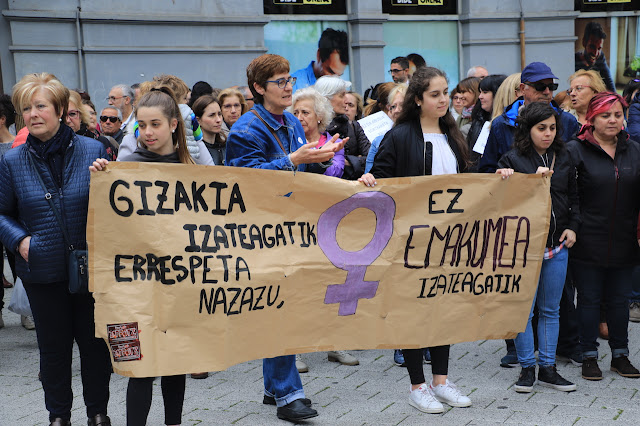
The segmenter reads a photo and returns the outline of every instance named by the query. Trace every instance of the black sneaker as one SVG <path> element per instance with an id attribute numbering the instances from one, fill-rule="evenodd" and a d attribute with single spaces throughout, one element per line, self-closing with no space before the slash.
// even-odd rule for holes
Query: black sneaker
<path id="1" fill-rule="evenodd" d="M 611 371 L 616 372 L 623 377 L 630 378 L 640 378 L 640 373 L 630 362 L 627 356 L 620 356 L 622 357 L 613 358 L 611 362 Z"/>
<path id="2" fill-rule="evenodd" d="M 538 375 L 538 383 L 543 386 L 549 387 L 554 389 L 567 392 L 571 392 L 576 390 L 576 385 L 570 382 L 559 375 L 557 371 L 555 366 L 539 366 Z"/>
<path id="3" fill-rule="evenodd" d="M 519 378 L 515 385 L 515 391 L 521 393 L 528 393 L 532 392 L 535 381 L 535 366 L 530 366 L 532 367 L 522 368 Z"/>
<path id="4" fill-rule="evenodd" d="M 584 358 L 582 366 L 582 377 L 587 380 L 597 381 L 602 380 L 603 377 L 596 358 Z"/>

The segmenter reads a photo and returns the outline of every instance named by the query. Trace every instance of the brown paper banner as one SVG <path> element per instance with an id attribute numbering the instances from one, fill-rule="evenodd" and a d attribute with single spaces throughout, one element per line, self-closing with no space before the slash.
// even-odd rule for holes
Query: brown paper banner
<path id="1" fill-rule="evenodd" d="M 141 377 L 219 370 L 249 360 L 280 355 L 329 350 L 421 347 L 470 341 L 511 337 L 524 329 L 537 283 L 549 224 L 550 204 L 548 179 L 535 175 L 515 175 L 506 181 L 495 175 L 456 175 L 379 180 L 375 188 L 320 175 L 236 168 L 140 163 L 111 163 L 108 171 L 92 174 L 87 234 L 89 247 L 90 287 L 94 293 L 96 333 L 110 344 L 116 373 Z"/>

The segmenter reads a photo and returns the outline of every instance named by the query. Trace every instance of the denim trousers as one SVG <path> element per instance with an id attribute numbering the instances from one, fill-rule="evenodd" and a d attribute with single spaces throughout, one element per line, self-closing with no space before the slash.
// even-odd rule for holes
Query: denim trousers
<path id="1" fill-rule="evenodd" d="M 300 377 L 295 364 L 295 355 L 288 355 L 271 358 L 267 358 L 263 359 L 263 372 L 265 395 L 274 397 L 278 408 L 287 405 L 295 400 L 305 398 L 304 392 Z"/>
<path id="2" fill-rule="evenodd" d="M 628 344 L 629 301 L 631 293 L 631 287 L 633 267 L 607 267 L 575 262 L 572 267 L 578 292 L 577 307 L 580 323 L 580 342 L 584 358 L 598 357 L 597 342 L 601 303 L 604 302 L 606 313 L 606 319 L 609 331 L 609 345 L 611 349 L 613 358 L 629 355 Z"/>
<path id="3" fill-rule="evenodd" d="M 40 367 L 42 386 L 44 390 L 46 407 L 51 421 L 58 417 L 66 420 L 70 419 L 73 399 L 72 386 L 72 351 L 74 339 L 79 348 L 84 401 L 88 418 L 100 414 L 107 414 L 107 406 L 109 398 L 109 385 L 111 373 L 111 362 L 108 348 L 104 340 L 95 337 L 94 314 L 94 301 L 91 294 L 70 294 L 68 290 L 68 281 L 42 284 L 23 283 L 31 306 L 40 354 Z"/>
<path id="4" fill-rule="evenodd" d="M 534 308 L 537 304 L 539 316 L 537 330 L 539 355 L 538 364 L 542 366 L 548 366 L 555 365 L 555 359 L 559 330 L 559 316 L 560 304 L 565 282 L 568 260 L 568 250 L 563 248 L 551 258 L 543 260 L 538 285 L 525 331 L 517 335 L 515 342 L 519 363 L 524 368 L 536 365 L 533 328 L 531 322 Z"/>

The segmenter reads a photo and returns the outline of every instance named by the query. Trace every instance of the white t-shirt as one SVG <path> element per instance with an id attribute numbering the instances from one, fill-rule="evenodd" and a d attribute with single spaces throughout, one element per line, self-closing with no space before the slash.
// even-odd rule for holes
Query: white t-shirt
<path id="1" fill-rule="evenodd" d="M 432 154 L 432 175 L 455 174 L 457 173 L 457 161 L 454 153 L 448 143 L 446 135 L 433 133 L 423 133 L 424 141 L 427 142 L 431 142 L 433 149 Z"/>

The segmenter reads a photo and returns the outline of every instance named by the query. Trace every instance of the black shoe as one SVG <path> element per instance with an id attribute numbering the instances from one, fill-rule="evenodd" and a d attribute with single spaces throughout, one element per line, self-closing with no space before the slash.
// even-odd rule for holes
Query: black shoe
<path id="1" fill-rule="evenodd" d="M 88 419 L 88 426 L 111 426 L 111 422 L 109 417 L 107 415 L 103 414 L 97 414 L 97 415 L 93 417 Z"/>
<path id="2" fill-rule="evenodd" d="M 264 395 L 263 398 L 263 404 L 268 405 L 274 405 L 275 407 L 276 403 L 275 398 L 272 396 Z M 311 407 L 311 403 L 310 399 L 306 398 L 301 398 L 300 401 L 308 407 Z"/>
<path id="3" fill-rule="evenodd" d="M 530 367 L 522 368 L 519 378 L 515 385 L 515 391 L 521 393 L 528 393 L 532 392 L 535 381 L 535 365 Z"/>
<path id="4" fill-rule="evenodd" d="M 616 372 L 623 377 L 630 378 L 640 378 L 640 373 L 630 362 L 627 356 L 620 356 L 622 357 L 612 358 L 610 370 Z"/>
<path id="5" fill-rule="evenodd" d="M 558 390 L 567 392 L 571 392 L 576 390 L 576 385 L 570 382 L 559 375 L 557 371 L 555 366 L 539 366 L 538 377 L 538 383 L 541 385 L 552 388 Z"/>
<path id="6" fill-rule="evenodd" d="M 515 349 L 513 350 L 508 350 L 507 354 L 503 357 L 502 357 L 500 362 L 500 366 L 504 368 L 513 368 L 519 366 L 519 361 Z"/>
<path id="7" fill-rule="evenodd" d="M 596 358 L 584 358 L 582 366 L 582 377 L 587 380 L 597 381 L 602 380 L 603 377 Z"/>
<path id="8" fill-rule="evenodd" d="M 282 407 L 277 407 L 277 417 L 280 419 L 286 420 L 294 422 L 315 417 L 318 415 L 317 411 L 309 407 L 305 404 L 299 399 L 298 399 Z"/>
<path id="9" fill-rule="evenodd" d="M 61 418 L 55 418 L 52 422 L 51 420 L 50 426 L 71 426 L 71 422 L 68 420 L 64 420 Z"/>
<path id="10" fill-rule="evenodd" d="M 579 351 L 575 351 L 570 354 L 565 354 L 557 353 L 556 355 L 556 359 L 564 361 L 569 362 L 576 366 L 581 366 L 583 362 L 583 356 L 581 352 Z"/>

